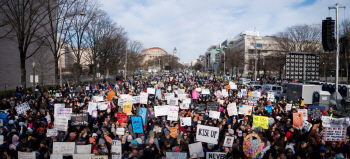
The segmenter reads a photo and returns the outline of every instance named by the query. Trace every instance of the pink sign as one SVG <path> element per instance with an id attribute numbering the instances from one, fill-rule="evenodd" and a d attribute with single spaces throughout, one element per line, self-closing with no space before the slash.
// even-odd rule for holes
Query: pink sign
<path id="1" fill-rule="evenodd" d="M 198 91 L 194 90 L 192 90 L 192 98 L 194 99 L 198 99 Z"/>

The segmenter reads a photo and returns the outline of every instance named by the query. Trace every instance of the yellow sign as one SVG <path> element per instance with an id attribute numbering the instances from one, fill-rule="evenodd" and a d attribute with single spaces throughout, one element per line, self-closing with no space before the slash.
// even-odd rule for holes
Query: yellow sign
<path id="1" fill-rule="evenodd" d="M 123 103 L 123 112 L 127 114 L 131 114 L 132 107 L 132 103 L 128 102 L 124 102 L 126 103 Z"/>
<path id="2" fill-rule="evenodd" d="M 268 129 L 268 117 L 263 116 L 259 116 L 255 115 L 253 117 L 253 126 L 258 127 L 260 126 L 264 129 Z"/>

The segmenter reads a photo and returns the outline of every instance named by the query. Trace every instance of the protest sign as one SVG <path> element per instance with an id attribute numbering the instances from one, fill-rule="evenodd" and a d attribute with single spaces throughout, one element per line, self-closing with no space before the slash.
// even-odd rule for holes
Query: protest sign
<path id="1" fill-rule="evenodd" d="M 198 125 L 196 133 L 196 137 L 197 141 L 199 141 L 203 142 L 216 144 L 218 143 L 219 131 L 219 127 L 215 127 L 200 125 Z"/>
<path id="2" fill-rule="evenodd" d="M 254 92 L 252 92 L 252 96 L 255 98 L 260 98 L 261 97 L 261 93 L 256 91 Z"/>
<path id="3" fill-rule="evenodd" d="M 182 117 L 184 118 L 180 118 L 180 125 L 183 126 L 191 126 L 192 125 L 192 121 L 191 117 Z"/>
<path id="4" fill-rule="evenodd" d="M 347 128 L 349 125 L 349 119 L 348 117 L 344 118 L 334 118 L 327 116 L 322 116 L 322 126 L 325 127 L 331 127 L 335 128 L 333 127 L 340 128 Z"/>
<path id="5" fill-rule="evenodd" d="M 307 121 L 303 121 L 302 129 L 302 133 L 306 133 L 310 131 L 312 127 L 312 124 Z"/>
<path id="6" fill-rule="evenodd" d="M 62 97 L 62 93 L 56 93 L 55 96 L 58 97 Z"/>
<path id="7" fill-rule="evenodd" d="M 2 122 L 3 124 L 7 124 L 7 113 L 0 113 L 0 119 L 2 119 Z"/>
<path id="8" fill-rule="evenodd" d="M 251 105 L 257 106 L 259 101 L 259 98 L 255 97 L 248 97 L 247 102 L 246 104 Z"/>
<path id="9" fill-rule="evenodd" d="M 103 96 L 93 96 L 93 101 L 98 102 L 103 102 L 104 100 Z"/>
<path id="10" fill-rule="evenodd" d="M 98 107 L 97 103 L 91 102 L 89 102 L 88 108 L 88 112 L 91 116 L 92 114 L 92 112 L 96 110 L 97 112 L 97 107 Z"/>
<path id="11" fill-rule="evenodd" d="M 132 103 L 135 104 L 141 103 L 141 96 L 132 96 Z"/>
<path id="12" fill-rule="evenodd" d="M 196 88 L 195 91 L 200 92 L 203 90 L 200 88 Z"/>
<path id="13" fill-rule="evenodd" d="M 75 142 L 53 142 L 53 153 L 56 154 L 71 155 L 75 153 Z"/>
<path id="14" fill-rule="evenodd" d="M 86 113 L 81 113 L 77 114 L 73 113 L 75 114 L 71 114 L 71 125 L 74 126 L 87 126 L 89 124 L 88 121 L 88 114 Z"/>
<path id="15" fill-rule="evenodd" d="M 126 129 L 122 128 L 117 128 L 116 130 L 116 134 L 119 135 L 124 135 L 124 130 Z"/>
<path id="16" fill-rule="evenodd" d="M 189 107 L 191 103 L 191 99 L 190 98 L 186 98 L 186 100 L 185 98 L 181 104 L 180 103 L 180 108 L 183 109 L 189 109 Z"/>
<path id="17" fill-rule="evenodd" d="M 57 111 L 57 116 L 59 116 L 64 117 L 62 116 L 67 117 L 68 120 L 72 120 L 71 119 L 72 108 L 60 108 L 58 112 Z"/>
<path id="18" fill-rule="evenodd" d="M 275 92 L 268 92 L 267 96 L 267 100 L 273 102 L 275 98 L 274 93 Z"/>
<path id="19" fill-rule="evenodd" d="M 166 152 L 166 159 L 183 159 L 187 158 L 187 153 L 175 152 Z"/>
<path id="20" fill-rule="evenodd" d="M 220 117 L 220 112 L 218 111 L 209 111 L 209 117 L 215 119 L 219 119 Z"/>
<path id="21" fill-rule="evenodd" d="M 219 106 L 221 105 L 217 102 L 207 102 L 207 110 L 210 111 L 219 111 Z"/>
<path id="22" fill-rule="evenodd" d="M 209 89 L 202 89 L 202 93 L 200 94 L 207 95 L 205 94 L 210 94 L 210 93 Z"/>
<path id="23" fill-rule="evenodd" d="M 20 114 L 24 113 L 25 111 L 30 110 L 30 106 L 29 106 L 28 102 L 25 102 L 21 104 L 16 106 L 15 108 L 17 113 Z"/>
<path id="24" fill-rule="evenodd" d="M 63 159 L 63 155 L 61 154 L 51 154 L 50 157 L 50 159 Z"/>
<path id="25" fill-rule="evenodd" d="M 346 134 L 347 128 L 336 127 L 332 128 L 334 127 L 325 127 L 323 130 L 323 134 L 322 139 L 325 141 L 346 141 Z"/>
<path id="26" fill-rule="evenodd" d="M 236 90 L 237 89 L 237 85 L 235 83 L 231 82 L 228 84 L 230 85 L 230 89 L 232 89 Z"/>
<path id="27" fill-rule="evenodd" d="M 162 94 L 162 90 L 158 89 L 156 91 L 156 96 L 157 98 L 162 100 L 163 99 Z"/>
<path id="28" fill-rule="evenodd" d="M 292 105 L 293 104 L 286 104 L 286 111 L 291 111 Z"/>
<path id="29" fill-rule="evenodd" d="M 140 97 L 140 103 L 143 104 L 148 104 L 148 94 L 143 92 L 141 92 Z"/>
<path id="30" fill-rule="evenodd" d="M 198 91 L 194 90 L 192 90 L 192 99 L 198 99 L 198 93 L 199 95 Z"/>
<path id="31" fill-rule="evenodd" d="M 106 102 L 99 102 L 98 105 L 98 109 L 101 111 L 105 111 L 108 107 L 108 103 Z"/>
<path id="32" fill-rule="evenodd" d="M 113 156 L 112 159 L 115 157 L 115 158 L 119 158 L 120 159 L 122 155 L 121 151 L 122 153 L 121 141 L 119 140 L 112 140 L 111 143 L 111 152 Z"/>
<path id="33" fill-rule="evenodd" d="M 237 114 L 247 115 L 251 115 L 252 111 L 252 106 L 246 105 L 240 105 L 239 108 L 239 113 Z"/>
<path id="34" fill-rule="evenodd" d="M 316 132 L 316 129 L 319 128 L 320 124 L 314 124 L 310 133 L 309 136 L 313 136 Z"/>
<path id="35" fill-rule="evenodd" d="M 205 104 L 197 104 L 195 108 L 194 109 L 195 113 L 199 114 L 203 114 L 207 112 L 205 112 L 206 106 Z"/>
<path id="36" fill-rule="evenodd" d="M 227 154 L 223 152 L 206 152 L 206 159 L 226 159 L 227 157 L 226 156 Z"/>
<path id="37" fill-rule="evenodd" d="M 301 113 L 293 113 L 293 125 L 295 128 L 300 127 L 302 126 L 303 122 L 303 114 Z"/>
<path id="38" fill-rule="evenodd" d="M 177 138 L 178 134 L 178 128 L 176 127 L 172 127 L 168 128 L 168 129 L 170 133 L 170 137 L 171 135 L 175 140 Z"/>
<path id="39" fill-rule="evenodd" d="M 268 113 L 272 113 L 272 105 L 267 105 L 265 106 L 264 106 Z"/>
<path id="40" fill-rule="evenodd" d="M 308 109 L 308 117 L 311 117 L 311 119 L 316 119 L 314 120 L 321 119 L 322 115 L 322 110 L 325 110 L 325 107 L 323 106 L 309 106 Z"/>
<path id="41" fill-rule="evenodd" d="M 73 154 L 73 159 L 91 159 L 92 156 L 94 156 L 94 154 Z"/>
<path id="42" fill-rule="evenodd" d="M 35 153 L 36 152 L 22 152 L 18 151 L 18 159 L 35 159 L 36 158 Z"/>
<path id="43" fill-rule="evenodd" d="M 156 106 L 154 107 L 155 115 L 156 117 L 161 116 L 167 116 L 168 114 L 168 106 Z"/>
<path id="44" fill-rule="evenodd" d="M 268 129 L 268 117 L 255 115 L 253 117 L 253 126 L 258 127 L 260 126 L 264 129 Z"/>
<path id="45" fill-rule="evenodd" d="M 112 89 L 108 94 L 109 95 L 105 98 L 109 101 L 111 101 L 115 95 L 115 93 Z"/>
<path id="46" fill-rule="evenodd" d="M 222 89 L 222 96 L 224 97 L 228 97 L 229 96 L 227 90 L 226 89 Z"/>
<path id="47" fill-rule="evenodd" d="M 142 117 L 143 125 L 147 125 L 146 121 L 147 123 L 147 108 L 138 108 L 138 112 L 137 110 L 138 114 L 137 115 Z"/>
<path id="48" fill-rule="evenodd" d="M 165 93 L 164 96 L 165 96 L 165 100 L 167 100 L 171 98 L 175 97 L 174 93 Z"/>
<path id="49" fill-rule="evenodd" d="M 197 143 L 190 144 L 188 145 L 190 153 L 190 158 L 193 158 L 204 157 L 204 156 L 203 148 L 201 142 L 195 142 Z"/>
<path id="50" fill-rule="evenodd" d="M 95 156 L 91 156 L 91 159 L 108 159 L 108 155 L 93 155 Z"/>
<path id="51" fill-rule="evenodd" d="M 127 114 L 127 115 L 131 114 L 132 104 L 131 102 L 125 102 L 127 103 L 123 103 L 123 112 Z"/>
<path id="52" fill-rule="evenodd" d="M 147 88 L 147 93 L 150 94 L 155 94 L 155 88 Z"/>
<path id="53" fill-rule="evenodd" d="M 118 112 L 115 114 L 115 118 L 116 116 L 119 124 L 120 125 L 123 123 L 127 122 L 127 114 L 126 113 Z"/>
<path id="54" fill-rule="evenodd" d="M 237 103 L 230 103 L 229 105 L 228 103 L 227 110 L 229 116 L 238 115 L 236 104 Z"/>
<path id="55" fill-rule="evenodd" d="M 263 143 L 260 138 L 257 134 L 249 134 L 244 138 L 243 145 L 243 151 L 245 155 L 249 158 L 255 158 L 265 147 L 264 141 Z"/>
<path id="56" fill-rule="evenodd" d="M 214 95 L 219 99 L 223 97 L 222 94 L 222 92 L 218 90 L 219 91 L 214 92 Z"/>
<path id="57" fill-rule="evenodd" d="M 240 91 L 242 94 L 242 96 L 248 96 L 248 94 L 247 89 L 241 89 L 241 91 Z"/>
<path id="58" fill-rule="evenodd" d="M 98 114 L 98 111 L 97 110 L 93 110 L 92 112 L 92 116 L 91 114 L 92 118 L 97 118 Z"/>
<path id="59" fill-rule="evenodd" d="M 4 140 L 4 136 L 2 135 L 0 135 L 0 145 L 2 145 Z"/>
<path id="60" fill-rule="evenodd" d="M 177 121 L 178 119 L 178 117 L 179 107 L 175 106 L 168 106 L 168 109 L 167 120 L 173 121 Z"/>
<path id="61" fill-rule="evenodd" d="M 172 106 L 178 106 L 178 98 L 170 98 L 169 101 L 169 105 Z"/>
<path id="62" fill-rule="evenodd" d="M 143 133 L 143 131 L 142 118 L 139 116 L 133 116 L 131 117 L 133 132 L 136 133 Z"/>
<path id="63" fill-rule="evenodd" d="M 232 136 L 225 136 L 225 139 L 223 145 L 225 147 L 232 147 L 232 145 L 234 141 L 234 137 Z"/>
<path id="64" fill-rule="evenodd" d="M 59 131 L 67 131 L 68 127 L 68 118 L 63 116 L 64 117 L 57 116 L 56 118 L 55 116 L 54 127 Z"/>
<path id="65" fill-rule="evenodd" d="M 187 98 L 187 94 L 179 94 L 178 97 L 180 100 L 186 99 Z"/>
<path id="66" fill-rule="evenodd" d="M 3 124 L 3 119 L 0 119 L 0 127 L 2 127 L 4 123 Z"/>
<path id="67" fill-rule="evenodd" d="M 91 152 L 91 144 L 87 144 L 89 145 L 76 145 L 75 148 L 75 154 L 90 154 Z"/>
<path id="68" fill-rule="evenodd" d="M 57 129 L 55 128 L 51 129 L 47 129 L 47 137 L 56 136 L 58 135 Z"/>
<path id="69" fill-rule="evenodd" d="M 308 110 L 306 109 L 298 109 L 298 112 L 302 113 L 303 117 L 303 120 L 308 120 Z"/>

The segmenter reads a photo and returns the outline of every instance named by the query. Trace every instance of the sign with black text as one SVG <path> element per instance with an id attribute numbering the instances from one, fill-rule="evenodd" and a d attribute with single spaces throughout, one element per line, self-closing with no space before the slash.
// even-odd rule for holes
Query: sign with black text
<path id="1" fill-rule="evenodd" d="M 218 143 L 219 131 L 219 127 L 215 127 L 200 125 L 198 125 L 196 135 L 197 142 L 198 141 L 209 143 L 216 144 Z"/>

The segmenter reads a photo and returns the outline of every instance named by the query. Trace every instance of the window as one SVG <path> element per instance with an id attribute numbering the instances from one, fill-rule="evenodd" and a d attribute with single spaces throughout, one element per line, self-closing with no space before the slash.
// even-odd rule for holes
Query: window
<path id="1" fill-rule="evenodd" d="M 257 43 L 256 46 L 258 47 L 262 47 L 262 44 Z"/>

